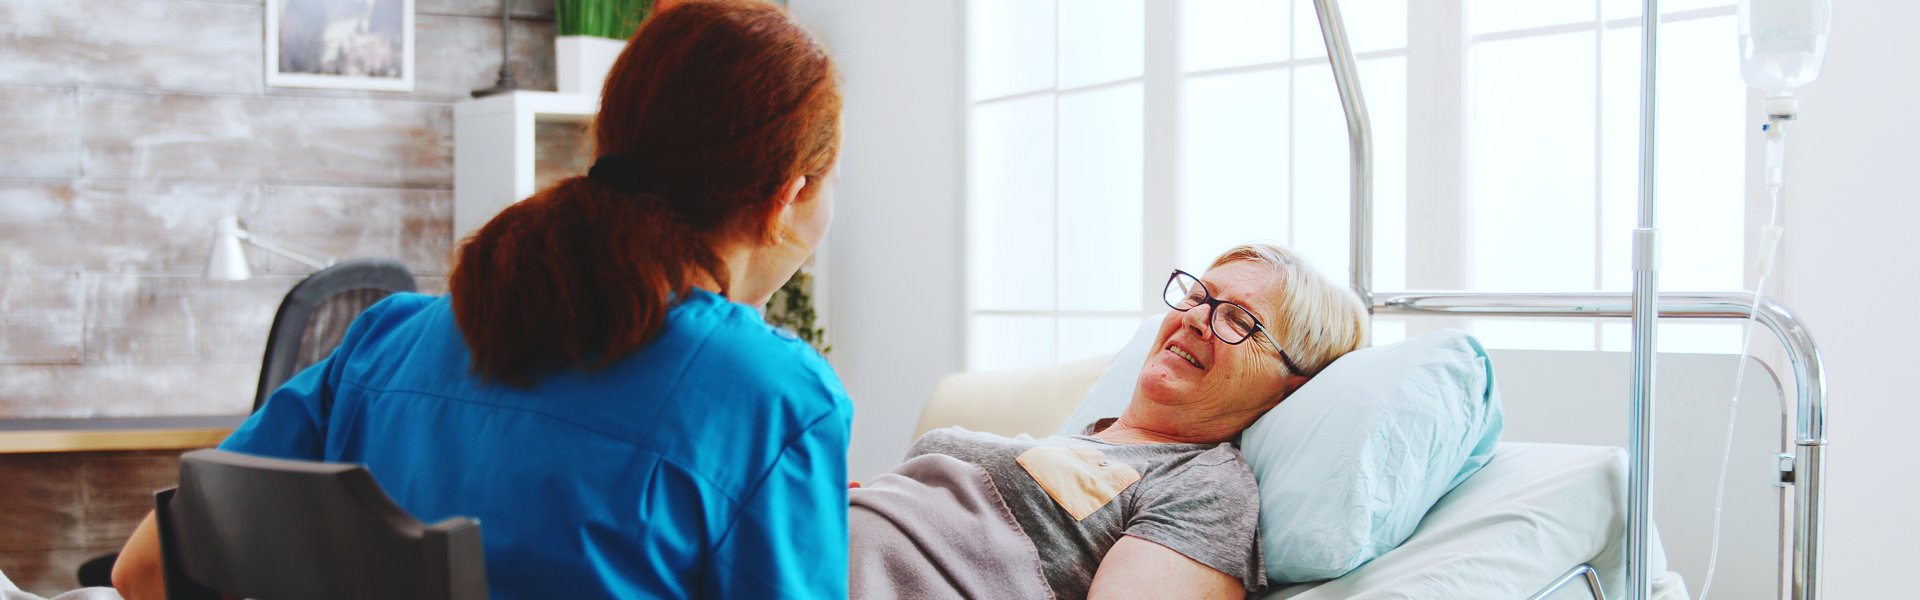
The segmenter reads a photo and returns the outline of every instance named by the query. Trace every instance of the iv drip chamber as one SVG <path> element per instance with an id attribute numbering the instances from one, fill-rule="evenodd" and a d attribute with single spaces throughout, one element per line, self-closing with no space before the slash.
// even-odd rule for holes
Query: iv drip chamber
<path id="1" fill-rule="evenodd" d="M 1742 77 L 1749 86 L 1762 90 L 1767 95 L 1766 108 L 1768 114 L 1789 117 L 1797 113 L 1796 89 L 1819 77 L 1828 45 L 1831 5 L 1830 0 L 1740 0 L 1738 6 L 1738 28 Z"/>

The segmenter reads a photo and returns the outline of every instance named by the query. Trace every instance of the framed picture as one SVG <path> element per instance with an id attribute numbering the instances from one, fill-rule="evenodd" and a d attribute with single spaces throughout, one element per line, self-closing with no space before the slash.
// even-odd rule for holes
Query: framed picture
<path id="1" fill-rule="evenodd" d="M 414 0 L 265 0 L 266 82 L 268 86 L 359 89 L 393 91 L 412 91 L 414 76 Z"/>

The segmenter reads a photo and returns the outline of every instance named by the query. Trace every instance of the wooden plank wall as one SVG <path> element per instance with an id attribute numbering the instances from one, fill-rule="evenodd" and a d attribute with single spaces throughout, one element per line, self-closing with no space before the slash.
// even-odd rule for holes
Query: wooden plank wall
<path id="1" fill-rule="evenodd" d="M 411 267 L 430 289 L 442 289 L 451 245 L 452 104 L 494 83 L 500 64 L 499 0 L 416 0 L 416 90 L 409 93 L 265 87 L 263 73 L 264 6 L 260 0 L 0 0 L 0 141 L 0 419 L 244 413 L 274 306 L 308 268 L 256 249 L 248 251 L 256 279 L 232 284 L 200 279 L 215 218 L 233 214 L 260 235 L 341 257 L 394 257 Z M 524 89 L 553 89 L 551 0 L 513 0 L 513 70 Z"/>
<path id="2" fill-rule="evenodd" d="M 230 284 L 201 278 L 215 218 L 233 214 L 260 235 L 342 257 L 392 257 L 410 266 L 428 292 L 443 292 L 451 245 L 452 104 L 495 82 L 501 57 L 500 0 L 416 0 L 416 90 L 408 93 L 265 87 L 263 0 L 0 0 L 0 287 L 0 419 L 240 414 L 250 405 L 268 326 L 280 299 L 309 269 L 253 248 L 248 252 L 255 279 Z M 118 547 L 158 487 L 170 484 L 175 452 L 123 454 L 13 455 L 0 460 L 0 569 L 25 589 L 49 596 L 74 586 L 73 567 L 86 557 Z M 512 65 L 520 88 L 554 90 L 552 0 L 513 0 Z M 580 157 L 550 153 L 542 161 L 582 170 Z M 578 148 L 578 131 L 571 139 L 545 142 L 542 148 Z"/>

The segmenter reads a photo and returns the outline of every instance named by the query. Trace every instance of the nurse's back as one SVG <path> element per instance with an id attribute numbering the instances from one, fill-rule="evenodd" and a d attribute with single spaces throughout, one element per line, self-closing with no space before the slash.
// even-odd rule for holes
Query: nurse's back
<path id="1" fill-rule="evenodd" d="M 643 349 L 600 370 L 553 372 L 527 388 L 495 384 L 464 375 L 470 363 L 447 299 L 398 295 L 365 312 L 326 366 L 303 373 L 274 395 L 266 408 L 222 446 L 255 454 L 364 463 L 401 506 L 427 523 L 459 514 L 481 519 L 493 598 L 773 597 L 804 589 L 836 594 L 844 574 L 816 568 L 843 553 L 844 455 L 851 409 L 830 370 L 810 347 L 767 326 L 752 309 L 699 290 L 670 310 L 659 337 Z"/>

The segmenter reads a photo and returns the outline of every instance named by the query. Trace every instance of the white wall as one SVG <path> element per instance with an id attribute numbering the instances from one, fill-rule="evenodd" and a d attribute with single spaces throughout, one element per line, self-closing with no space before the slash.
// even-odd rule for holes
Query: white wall
<path id="1" fill-rule="evenodd" d="M 1920 40 L 1912 30 L 1920 20 L 1920 4 L 1908 0 L 1852 0 L 1836 3 L 1829 54 L 1822 77 L 1802 90 L 1801 118 L 1789 130 L 1783 249 L 1784 302 L 1801 313 L 1821 347 L 1830 378 L 1829 475 L 1826 546 L 1827 596 L 1835 598 L 1912 597 L 1911 568 L 1920 551 L 1920 516 L 1913 511 L 1920 496 L 1920 450 L 1911 445 L 1920 416 L 1911 378 L 1920 362 L 1911 307 L 1902 306 L 1920 295 L 1920 252 L 1913 244 L 1913 224 L 1920 220 L 1914 172 L 1920 168 L 1920 149 L 1913 134 L 1920 131 L 1920 71 Z"/>
<path id="2" fill-rule="evenodd" d="M 845 74 L 845 134 L 841 178 L 835 193 L 837 213 L 827 246 L 830 359 L 856 405 L 849 470 L 855 480 L 866 480 L 900 463 L 924 401 L 939 376 L 964 368 L 963 217 L 962 3 L 957 0 L 792 0 L 792 10 L 824 38 Z"/>

